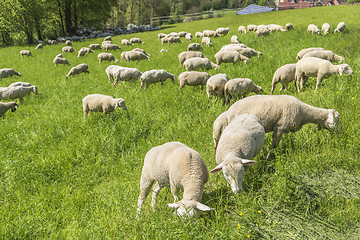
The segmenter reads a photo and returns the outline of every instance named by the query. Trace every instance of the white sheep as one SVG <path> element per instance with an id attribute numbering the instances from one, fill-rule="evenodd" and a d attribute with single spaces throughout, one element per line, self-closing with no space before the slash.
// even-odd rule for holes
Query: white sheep
<path id="1" fill-rule="evenodd" d="M 91 50 L 101 50 L 102 48 L 100 44 L 90 44 L 89 47 Z"/>
<path id="2" fill-rule="evenodd" d="M 227 35 L 230 29 L 228 28 L 219 28 L 215 31 L 220 35 Z"/>
<path id="3" fill-rule="evenodd" d="M 280 82 L 282 85 L 281 89 L 278 91 L 280 92 L 287 89 L 289 83 L 294 79 L 295 79 L 296 64 L 287 64 L 283 66 L 282 66 L 276 70 L 273 76 L 272 83 L 272 88 L 270 94 L 271 96 L 275 90 L 276 84 Z"/>
<path id="4" fill-rule="evenodd" d="M 316 47 L 312 47 L 310 48 L 302 49 L 302 50 L 298 52 L 296 59 L 298 60 L 302 59 L 305 54 L 312 51 L 321 50 L 325 50 L 324 48 Z"/>
<path id="5" fill-rule="evenodd" d="M 186 60 L 185 61 L 183 64 L 183 65 L 187 72 L 188 71 L 200 69 L 208 70 L 212 68 L 213 69 L 218 69 L 219 65 L 212 63 L 209 59 L 205 58 L 198 57 L 194 57 Z"/>
<path id="6" fill-rule="evenodd" d="M 148 151 L 145 157 L 140 182 L 140 193 L 138 199 L 137 217 L 141 214 L 141 208 L 155 181 L 155 185 L 153 191 L 151 205 L 153 210 L 155 206 L 157 197 L 161 189 L 166 186 L 169 186 L 174 199 L 174 203 L 168 204 L 169 207 L 177 209 L 177 215 L 181 217 L 196 217 L 200 212 L 198 211 L 209 211 L 214 209 L 200 203 L 204 184 L 208 181 L 209 176 L 207 167 L 205 162 L 201 157 L 199 153 L 180 142 L 169 142 L 162 145 L 154 147 Z M 181 188 L 183 191 L 183 199 L 178 202 L 178 192 Z"/>
<path id="7" fill-rule="evenodd" d="M 44 44 L 40 43 L 39 44 L 38 43 L 35 49 L 35 50 L 42 49 L 43 49 Z"/>
<path id="8" fill-rule="evenodd" d="M 210 95 L 214 95 L 216 98 L 215 102 L 217 102 L 219 97 L 220 96 L 224 96 L 224 91 L 225 85 L 228 80 L 228 78 L 226 74 L 220 74 L 222 73 L 211 76 L 207 81 L 206 86 L 206 91 L 208 99 L 208 104 L 210 100 Z"/>
<path id="9" fill-rule="evenodd" d="M 353 70 L 351 68 L 348 64 L 334 65 L 329 61 L 320 58 L 312 57 L 306 57 L 308 58 L 303 58 L 296 63 L 296 68 L 295 77 L 298 93 L 302 90 L 304 80 L 305 80 L 309 77 L 317 77 L 317 81 L 315 91 L 317 90 L 323 78 L 327 78 L 332 75 L 337 74 L 341 75 L 345 73 L 350 76 L 353 74 Z M 300 88 L 299 86 L 300 83 Z"/>
<path id="10" fill-rule="evenodd" d="M 257 29 L 257 25 L 251 24 L 250 23 L 247 27 L 247 31 L 250 32 L 251 31 L 255 32 Z"/>
<path id="11" fill-rule="evenodd" d="M 292 24 L 293 23 L 287 23 L 285 26 L 285 30 L 288 31 L 294 28 Z"/>
<path id="12" fill-rule="evenodd" d="M 185 35 L 189 32 L 182 31 L 178 33 L 178 36 L 184 38 L 187 36 Z"/>
<path id="13" fill-rule="evenodd" d="M 144 42 L 139 38 L 131 38 L 129 41 L 132 43 L 139 43 L 144 44 Z"/>
<path id="14" fill-rule="evenodd" d="M 31 56 L 32 57 L 33 56 L 31 52 L 32 51 L 26 50 L 22 50 L 20 51 L 20 55 L 23 59 L 24 56 Z"/>
<path id="15" fill-rule="evenodd" d="M 180 37 L 175 36 L 172 36 L 164 38 L 161 40 L 167 40 L 168 45 L 169 44 L 178 43 L 182 43 L 182 39 L 181 41 Z"/>
<path id="16" fill-rule="evenodd" d="M 118 66 L 117 68 L 113 68 L 111 71 L 111 75 L 114 79 L 113 86 L 114 86 L 120 81 L 132 81 L 132 82 L 136 79 L 141 78 L 139 77 L 143 74 L 139 70 L 135 68 L 123 67 Z M 109 79 L 110 81 L 110 78 Z"/>
<path id="17" fill-rule="evenodd" d="M 9 110 L 11 109 L 12 112 L 16 111 L 18 107 L 18 104 L 14 102 L 5 102 L 7 103 L 0 102 L 0 117 L 5 117 L 5 113 Z"/>
<path id="18" fill-rule="evenodd" d="M 204 30 L 203 32 L 203 36 L 206 37 L 220 37 L 220 34 L 213 30 Z"/>
<path id="19" fill-rule="evenodd" d="M 71 40 L 66 40 L 65 43 L 67 46 L 73 46 L 73 45 Z"/>
<path id="20" fill-rule="evenodd" d="M 128 110 L 125 104 L 125 100 L 122 98 L 114 98 L 110 96 L 99 94 L 92 94 L 86 96 L 82 99 L 84 118 L 92 112 L 102 112 L 105 114 L 112 112 L 117 108 L 120 107 L 124 110 Z"/>
<path id="21" fill-rule="evenodd" d="M 115 63 L 118 62 L 118 59 L 115 58 L 113 54 L 109 53 L 99 53 L 97 56 L 97 57 L 99 61 L 100 64 L 102 61 L 106 61 L 105 60 L 110 62 L 111 61 L 115 61 Z"/>
<path id="22" fill-rule="evenodd" d="M 236 45 L 226 45 L 222 47 L 220 51 L 236 51 L 240 53 L 242 55 L 246 57 L 251 58 L 253 56 L 257 56 L 259 58 L 262 54 L 261 52 L 254 50 L 256 49 L 240 46 L 236 46 L 239 44 L 234 44 Z"/>
<path id="23" fill-rule="evenodd" d="M 214 173 L 222 170 L 224 177 L 231 187 L 232 190 L 236 195 L 242 191 L 242 183 L 245 176 L 245 172 L 248 166 L 255 164 L 257 162 L 252 160 L 255 156 L 259 154 L 263 146 L 265 139 L 265 131 L 260 121 L 256 116 L 248 114 L 241 114 L 233 119 L 233 121 L 226 127 L 221 136 L 216 151 L 216 162 L 218 165 L 209 172 Z"/>
<path id="24" fill-rule="evenodd" d="M 167 36 L 167 35 L 163 33 L 159 33 L 158 36 L 158 40 L 160 40 L 165 37 Z"/>
<path id="25" fill-rule="evenodd" d="M 198 51 L 203 50 L 202 46 L 198 43 L 190 43 L 188 46 L 187 51 Z"/>
<path id="26" fill-rule="evenodd" d="M 203 37 L 202 40 L 201 44 L 203 44 L 207 46 L 208 48 L 211 44 L 212 45 L 211 39 L 208 37 Z"/>
<path id="27" fill-rule="evenodd" d="M 138 60 L 136 61 L 143 60 L 149 60 L 150 58 L 150 57 L 143 53 L 139 51 L 124 51 L 126 52 L 122 52 L 121 57 L 122 60 L 125 61 L 133 61 Z"/>
<path id="28" fill-rule="evenodd" d="M 223 45 L 220 50 L 221 52 L 221 50 L 234 51 L 238 51 L 238 49 L 245 48 L 249 48 L 244 44 L 239 43 L 235 44 L 231 44 Z"/>
<path id="29" fill-rule="evenodd" d="M 340 22 L 337 26 L 335 30 L 334 29 L 334 33 L 340 32 L 338 33 L 340 33 L 344 31 L 345 27 L 345 23 L 344 22 Z"/>
<path id="30" fill-rule="evenodd" d="M 246 34 L 247 32 L 246 27 L 244 26 L 239 26 L 238 31 L 238 33 L 241 33 Z"/>
<path id="31" fill-rule="evenodd" d="M 76 66 L 71 68 L 69 72 L 65 77 L 67 79 L 68 79 L 70 75 L 71 76 L 82 73 L 89 73 L 88 69 L 88 65 L 84 63 L 80 64 Z"/>
<path id="32" fill-rule="evenodd" d="M 233 35 L 231 38 L 231 44 L 236 44 L 241 43 L 236 35 Z"/>
<path id="33" fill-rule="evenodd" d="M 341 63 L 344 59 L 344 57 L 338 55 L 329 50 L 316 50 L 307 53 L 302 57 L 304 58 L 311 57 L 315 57 L 327 60 L 331 62 L 337 62 Z"/>
<path id="34" fill-rule="evenodd" d="M 21 74 L 13 69 L 11 68 L 3 68 L 5 69 L 0 69 L 0 80 L 4 78 L 6 78 L 14 76 L 21 76 Z"/>
<path id="35" fill-rule="evenodd" d="M 252 92 L 257 93 L 262 93 L 263 89 L 259 86 L 255 85 L 253 81 L 251 79 L 247 78 L 234 78 L 236 79 L 231 79 L 225 84 L 224 89 L 224 94 L 226 99 L 225 103 L 229 103 L 230 101 L 230 95 L 232 99 L 235 99 L 240 96 L 242 98 L 246 97 L 246 95 Z"/>
<path id="36" fill-rule="evenodd" d="M 56 66 L 59 64 L 70 65 L 70 64 L 66 58 L 62 57 L 62 55 L 60 54 L 58 55 L 54 58 L 53 62 L 55 65 Z"/>
<path id="37" fill-rule="evenodd" d="M 195 34 L 195 38 L 199 38 L 197 37 L 201 38 L 204 37 L 203 33 L 201 32 L 196 32 Z"/>
<path id="38" fill-rule="evenodd" d="M 206 85 L 207 81 L 210 77 L 211 76 L 207 73 L 205 72 L 185 71 L 187 72 L 183 72 L 178 76 L 179 90 L 183 88 L 186 85 L 192 86 L 196 86 L 201 85 L 201 90 Z"/>
<path id="39" fill-rule="evenodd" d="M 94 51 L 89 48 L 85 47 L 83 47 L 79 50 L 77 58 L 78 57 L 84 56 L 86 53 L 96 53 Z"/>
<path id="40" fill-rule="evenodd" d="M 183 51 L 185 52 L 181 52 L 178 56 L 180 64 L 181 66 L 187 59 L 191 58 L 196 57 L 206 58 L 205 57 L 201 52 L 193 51 Z"/>
<path id="41" fill-rule="evenodd" d="M 15 83 L 11 83 L 8 87 L 12 87 L 21 86 L 26 87 L 33 86 L 33 85 L 27 82 L 13 82 Z"/>
<path id="42" fill-rule="evenodd" d="M 150 56 L 152 56 L 143 49 L 139 48 L 135 48 L 133 49 L 132 50 L 132 51 L 136 51 L 141 52 L 146 55 L 150 57 Z"/>
<path id="43" fill-rule="evenodd" d="M 150 84 L 153 83 L 161 82 L 161 85 L 163 85 L 163 82 L 168 79 L 171 79 L 173 82 L 176 78 L 175 75 L 167 72 L 167 71 L 160 69 L 162 70 L 150 70 L 143 73 L 140 78 L 141 84 L 140 89 L 142 89 L 145 84 L 145 89 L 147 89 Z"/>
<path id="44" fill-rule="evenodd" d="M 246 64 L 249 60 L 249 58 L 243 55 L 236 51 L 219 51 L 219 52 L 215 54 L 215 58 L 216 62 L 218 65 L 222 63 L 231 63 L 235 64 L 236 62 L 240 60 L 244 62 Z"/>
<path id="45" fill-rule="evenodd" d="M 270 31 L 270 32 L 277 31 L 283 32 L 287 31 L 281 26 L 276 24 L 271 24 L 267 25 L 267 26 Z"/>
<path id="46" fill-rule="evenodd" d="M 313 34 L 315 33 L 320 34 L 320 30 L 317 26 L 313 24 L 309 24 L 307 30 L 307 32 L 309 32 Z"/>
<path id="47" fill-rule="evenodd" d="M 75 51 L 75 49 L 70 46 L 66 46 L 62 48 L 62 53 L 68 52 L 69 53 L 74 53 Z"/>
<path id="48" fill-rule="evenodd" d="M 326 23 L 325 22 L 322 26 L 321 33 L 322 31 L 323 35 L 326 35 L 330 33 L 331 29 L 331 28 L 330 24 Z"/>
<path id="49" fill-rule="evenodd" d="M 103 48 L 104 48 L 105 52 L 108 52 L 110 50 L 114 50 L 112 51 L 119 50 L 123 50 L 116 44 L 105 44 Z"/>
<path id="50" fill-rule="evenodd" d="M 103 49 L 104 47 L 104 46 L 108 44 L 112 44 L 112 41 L 103 41 L 101 45 L 102 47 Z"/>
<path id="51" fill-rule="evenodd" d="M 187 33 L 185 37 L 186 40 L 191 41 L 192 39 L 192 34 L 191 33 Z"/>
<path id="52" fill-rule="evenodd" d="M 122 39 L 121 44 L 124 45 L 133 45 L 133 43 L 132 43 L 127 39 Z"/>
<path id="53" fill-rule="evenodd" d="M 106 36 L 104 39 L 104 41 L 112 41 L 112 36 L 108 35 L 110 36 Z"/>
<path id="54" fill-rule="evenodd" d="M 255 33 L 257 39 L 260 36 L 266 36 L 270 34 L 270 31 L 266 25 L 259 25 L 256 30 Z"/>
<path id="55" fill-rule="evenodd" d="M 36 86 L 24 86 L 18 85 L 20 86 L 8 87 L 0 88 L 0 100 L 4 100 L 8 99 L 12 100 L 18 98 L 22 101 L 24 96 L 25 96 L 31 93 L 32 92 L 37 95 L 38 94 L 38 90 Z"/>

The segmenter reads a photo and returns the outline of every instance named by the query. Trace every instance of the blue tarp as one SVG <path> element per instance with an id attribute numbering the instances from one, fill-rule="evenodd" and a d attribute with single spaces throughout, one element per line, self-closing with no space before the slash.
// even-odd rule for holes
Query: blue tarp
<path id="1" fill-rule="evenodd" d="M 250 5 L 249 5 L 238 12 L 237 11 L 236 15 L 242 15 L 254 13 L 265 12 L 273 11 L 274 9 L 275 8 L 271 8 L 263 6 L 261 6 L 252 4 Z"/>

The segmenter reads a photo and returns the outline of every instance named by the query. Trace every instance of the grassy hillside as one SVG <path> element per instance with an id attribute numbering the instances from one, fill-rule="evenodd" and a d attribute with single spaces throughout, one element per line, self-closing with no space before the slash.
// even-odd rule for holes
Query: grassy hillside
<path id="1" fill-rule="evenodd" d="M 271 134 L 267 134 L 263 150 L 255 159 L 257 163 L 246 173 L 241 194 L 234 196 L 221 173 L 211 174 L 203 193 L 202 203 L 217 209 L 201 215 L 199 219 L 185 221 L 177 217 L 166 204 L 173 201 L 169 188 L 160 192 L 155 213 L 150 210 L 150 195 L 146 201 L 140 220 L 135 220 L 140 177 L 144 156 L 152 147 L 171 141 L 179 141 L 198 151 L 206 162 L 209 170 L 216 166 L 212 138 L 212 125 L 217 116 L 229 107 L 211 100 L 208 105 L 205 90 L 187 86 L 179 93 L 177 82 L 166 81 L 163 86 L 154 83 L 146 91 L 139 90 L 140 82 L 122 82 L 112 88 L 105 73 L 106 67 L 113 63 L 98 63 L 96 54 L 78 58 L 73 54 L 63 54 L 73 66 L 83 62 L 89 65 L 90 74 L 83 74 L 64 80 L 70 66 L 53 66 L 52 61 L 64 45 L 48 46 L 36 51 L 34 46 L 17 46 L 0 49 L 0 68 L 12 67 L 23 76 L 0 80 L 3 87 L 17 81 L 29 82 L 38 87 L 39 94 L 26 96 L 16 112 L 7 112 L 5 118 L 0 120 L 0 238 L 5 239 L 244 239 L 358 239 L 360 234 L 360 161 L 359 157 L 360 145 L 360 94 L 359 72 L 360 62 L 359 48 L 360 28 L 358 21 L 360 6 L 333 6 L 237 16 L 230 16 L 168 26 L 159 31 L 113 37 L 113 42 L 119 44 L 123 38 L 139 37 L 146 43 L 140 46 L 152 55 L 150 61 L 118 63 L 118 65 L 136 67 L 142 72 L 152 69 L 164 69 L 177 76 L 183 71 L 176 56 L 187 48 L 188 42 L 163 47 L 157 39 L 157 34 L 183 31 L 192 32 L 230 26 L 230 34 L 213 40 L 213 46 L 202 51 L 211 61 L 222 45 L 230 43 L 230 37 L 236 33 L 243 43 L 263 53 L 261 58 L 252 58 L 248 64 L 224 64 L 217 70 L 210 70 L 208 74 L 225 73 L 231 78 L 247 77 L 264 88 L 264 94 L 270 94 L 272 75 L 282 65 L 295 62 L 297 51 L 309 47 L 323 47 L 343 56 L 354 71 L 353 76 L 333 76 L 323 81 L 318 91 L 314 93 L 315 79 L 310 77 L 300 95 L 292 83 L 285 94 L 290 94 L 313 106 L 336 109 L 341 115 L 343 131 L 335 135 L 325 130 L 318 131 L 316 125 L 308 124 L 296 133 L 285 134 L 275 152 L 275 160 L 265 161 L 271 142 Z M 121 109 L 107 116 L 96 112 L 84 120 L 81 101 L 85 95 L 98 93 L 125 98 L 130 117 Z M 294 31 L 282 33 L 273 32 L 269 36 L 256 39 L 254 33 L 243 35 L 237 34 L 238 25 L 274 23 L 284 25 L 290 21 L 294 26 Z M 320 26 L 327 21 L 334 29 L 341 20 L 347 24 L 343 34 L 311 35 L 306 32 L 307 25 L 313 23 Z M 73 43 L 76 50 L 91 43 L 101 43 L 102 38 Z M 32 50 L 34 57 L 21 59 L 18 52 L 22 49 Z M 169 49 L 165 54 L 158 53 L 162 48 Z M 129 50 L 134 47 L 126 46 L 122 50 Z M 121 52 L 112 52 L 119 58 Z M 199 38 L 191 42 L 201 42 Z"/>

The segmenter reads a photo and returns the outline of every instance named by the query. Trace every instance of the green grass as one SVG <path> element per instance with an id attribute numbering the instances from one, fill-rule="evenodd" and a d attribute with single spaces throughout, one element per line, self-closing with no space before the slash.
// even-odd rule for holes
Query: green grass
<path id="1" fill-rule="evenodd" d="M 216 166 L 213 148 L 212 125 L 217 116 L 229 107 L 211 100 L 207 105 L 206 92 L 198 87 L 185 87 L 182 93 L 178 93 L 178 83 L 167 80 L 164 85 L 152 84 L 147 91 L 139 90 L 140 82 L 121 82 L 114 89 L 107 79 L 105 68 L 112 63 L 97 63 L 96 54 L 78 59 L 75 54 L 64 54 L 73 66 L 83 62 L 88 63 L 90 73 L 64 79 L 70 66 L 53 66 L 52 61 L 64 45 L 51 46 L 35 51 L 35 46 L 17 46 L 0 49 L 0 68 L 10 67 L 22 73 L 22 77 L 3 79 L 0 86 L 7 86 L 14 81 L 27 81 L 38 87 L 39 95 L 27 95 L 16 112 L 7 112 L 5 118 L 0 120 L 0 239 L 7 239 L 247 239 L 360 239 L 360 158 L 360 122 L 359 44 L 360 30 L 358 22 L 360 6 L 336 6 L 307 9 L 292 10 L 242 16 L 228 15 L 224 17 L 174 25 L 159 31 L 113 37 L 113 42 L 120 44 L 122 38 L 140 37 L 146 44 L 140 46 L 152 55 L 150 61 L 119 63 L 124 66 L 136 67 L 142 72 L 152 69 L 164 69 L 177 76 L 183 71 L 176 56 L 186 49 L 188 42 L 163 47 L 157 39 L 157 34 L 183 31 L 194 32 L 221 27 L 230 27 L 230 33 L 224 37 L 213 39 L 213 45 L 202 52 L 213 61 L 214 54 L 236 34 L 239 25 L 276 23 L 283 25 L 290 21 L 296 29 L 283 33 L 275 33 L 256 39 L 254 33 L 238 36 L 243 43 L 263 53 L 262 58 L 252 58 L 248 64 L 224 64 L 217 70 L 210 70 L 209 74 L 226 73 L 230 78 L 247 77 L 264 88 L 264 94 L 270 94 L 272 74 L 282 65 L 295 62 L 297 51 L 309 47 L 323 47 L 343 56 L 354 71 L 354 76 L 333 76 L 323 81 L 319 91 L 314 92 L 315 78 L 309 79 L 302 93 L 298 95 L 292 83 L 286 92 L 313 106 L 336 109 L 341 115 L 343 131 L 335 135 L 309 124 L 297 132 L 284 135 L 272 161 L 264 160 L 271 142 L 271 134 L 267 135 L 263 150 L 256 158 L 257 162 L 245 175 L 243 193 L 234 196 L 221 173 L 211 174 L 203 194 L 202 203 L 217 209 L 189 222 L 179 218 L 165 205 L 173 200 L 167 188 L 160 192 L 156 212 L 149 211 L 150 197 L 146 200 L 140 221 L 135 220 L 140 177 L 144 156 L 152 147 L 171 141 L 181 141 L 199 152 L 207 164 L 209 170 Z M 125 98 L 130 117 L 121 109 L 106 116 L 97 112 L 83 120 L 81 99 L 92 92 Z M 319 26 L 328 21 L 334 30 L 339 21 L 346 22 L 346 30 L 342 34 L 323 36 L 307 34 L 307 24 L 313 23 Z M 101 43 L 102 38 L 73 43 L 76 50 L 91 43 Z M 35 57 L 21 59 L 18 52 L 22 49 L 30 49 Z M 169 49 L 165 54 L 158 53 L 162 48 Z M 113 52 L 119 58 L 121 52 Z M 191 42 L 201 42 L 199 38 Z M 123 50 L 133 49 L 126 46 Z"/>

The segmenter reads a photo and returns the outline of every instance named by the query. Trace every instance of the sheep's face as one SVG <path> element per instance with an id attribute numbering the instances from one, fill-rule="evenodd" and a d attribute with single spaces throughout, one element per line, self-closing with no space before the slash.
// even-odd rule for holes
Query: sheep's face
<path id="1" fill-rule="evenodd" d="M 327 119 L 325 121 L 325 128 L 332 131 L 333 130 L 340 125 L 340 115 L 337 111 L 333 110 L 331 110 L 327 117 Z"/>
<path id="2" fill-rule="evenodd" d="M 182 200 L 174 203 L 169 203 L 168 206 L 169 207 L 177 209 L 177 215 L 183 218 L 192 217 L 197 217 L 200 215 L 201 211 L 209 211 L 214 209 L 194 200 L 186 201 L 187 200 Z"/>
<path id="3" fill-rule="evenodd" d="M 10 110 L 13 112 L 15 112 L 18 108 L 18 104 L 15 103 L 12 109 Z"/>
<path id="4" fill-rule="evenodd" d="M 121 98 L 120 99 L 119 97 L 118 102 L 116 107 L 120 107 L 124 110 L 127 110 L 127 108 L 125 104 L 125 100 Z"/>
<path id="5" fill-rule="evenodd" d="M 353 74 L 353 71 L 351 67 L 347 64 L 342 64 L 339 69 L 339 74 L 340 76 L 344 73 L 350 76 Z"/>
<path id="6" fill-rule="evenodd" d="M 263 88 L 258 86 L 256 89 L 256 93 L 262 93 L 263 92 Z"/>

